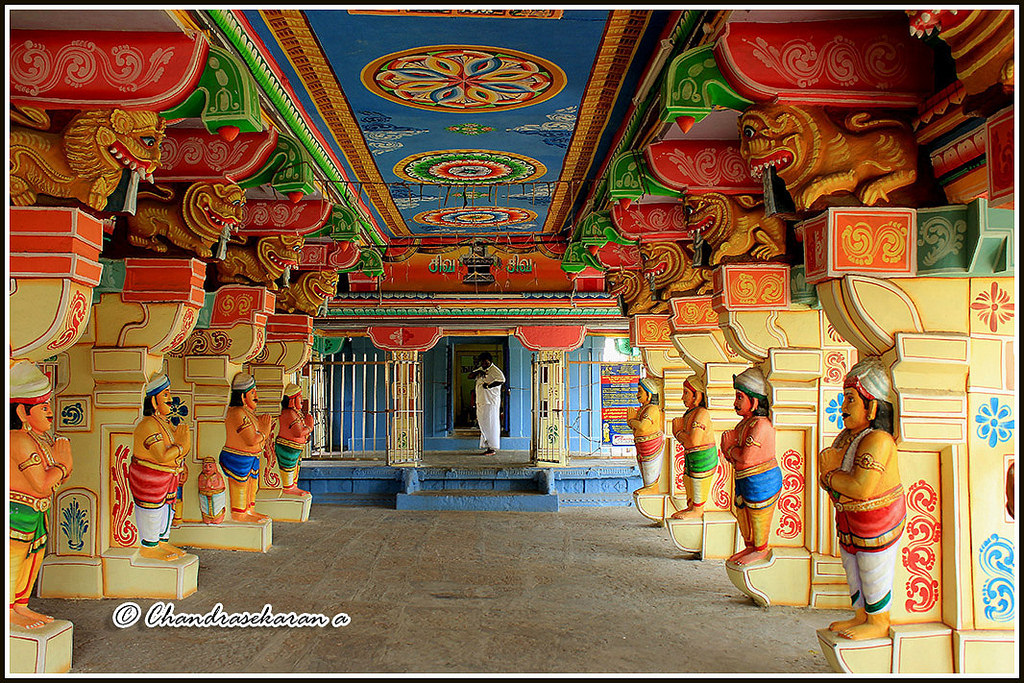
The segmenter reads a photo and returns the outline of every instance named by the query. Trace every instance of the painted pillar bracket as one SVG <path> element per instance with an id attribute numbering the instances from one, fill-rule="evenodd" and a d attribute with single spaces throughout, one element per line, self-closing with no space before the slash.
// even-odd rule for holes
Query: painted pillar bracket
<path id="1" fill-rule="evenodd" d="M 624 200 L 633 201 L 645 196 L 679 197 L 679 193 L 658 181 L 648 169 L 642 151 L 638 150 L 628 150 L 621 153 L 611 161 L 607 174 L 608 196 L 613 200 Z"/>
<path id="2" fill-rule="evenodd" d="M 233 54 L 222 48 L 210 45 L 206 60 L 206 64 L 193 93 L 183 102 L 160 113 L 165 119 L 200 118 L 209 132 L 216 133 L 226 140 L 231 141 L 241 132 L 255 133 L 263 130 L 258 94 L 258 86 L 246 67 Z"/>
<path id="3" fill-rule="evenodd" d="M 266 328 L 268 317 L 274 313 L 275 296 L 265 288 L 240 285 L 227 285 L 218 289 L 213 297 L 208 327 L 197 329 L 174 348 L 173 356 L 225 356 L 230 363 L 243 364 L 253 359 L 262 349 L 266 340 Z"/>
<path id="4" fill-rule="evenodd" d="M 660 119 L 668 123 L 675 121 L 684 133 L 714 110 L 726 108 L 741 111 L 754 103 L 737 94 L 723 76 L 716 62 L 712 44 L 689 50 L 675 57 L 665 70 L 666 76 L 663 86 Z"/>
<path id="5" fill-rule="evenodd" d="M 288 196 L 293 203 L 297 202 L 305 195 L 313 195 L 316 191 L 311 162 L 307 154 L 296 139 L 284 133 L 279 133 L 277 146 L 262 168 L 238 184 L 245 189 L 269 184 L 275 190 Z"/>
<path id="6" fill-rule="evenodd" d="M 334 241 L 345 241 L 349 242 L 356 241 L 359 237 L 361 230 L 370 228 L 368 224 L 359 212 L 348 206 L 341 204 L 333 204 L 329 215 L 324 225 L 314 232 L 310 233 L 307 237 L 327 237 Z"/>
<path id="7" fill-rule="evenodd" d="M 12 359 L 25 359 L 37 362 L 71 348 L 83 334 L 90 316 L 93 289 L 100 283 L 102 270 L 98 257 L 102 248 L 103 223 L 78 209 L 50 207 L 11 207 L 9 211 L 11 291 L 8 298 Z"/>

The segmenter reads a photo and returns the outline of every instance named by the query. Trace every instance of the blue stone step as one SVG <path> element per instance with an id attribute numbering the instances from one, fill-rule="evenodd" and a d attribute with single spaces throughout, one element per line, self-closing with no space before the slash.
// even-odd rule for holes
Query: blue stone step
<path id="1" fill-rule="evenodd" d="M 413 493 L 397 493 L 395 509 L 400 510 L 452 510 L 485 511 L 558 512 L 560 499 L 556 493 L 522 492 L 513 493 L 500 491 L 464 489 L 462 490 L 444 490 L 420 491 Z"/>

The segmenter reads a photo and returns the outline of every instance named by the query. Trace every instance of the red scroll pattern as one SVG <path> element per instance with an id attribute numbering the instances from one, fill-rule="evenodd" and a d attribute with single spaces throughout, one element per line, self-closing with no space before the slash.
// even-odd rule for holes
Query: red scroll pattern
<path id="1" fill-rule="evenodd" d="M 732 467 L 720 456 L 715 472 L 710 499 L 718 508 L 727 510 L 731 508 L 733 502 L 731 493 L 730 484 L 732 477 Z"/>
<path id="2" fill-rule="evenodd" d="M 908 598 L 905 605 L 908 612 L 926 612 L 934 606 L 939 598 L 939 581 L 930 574 L 936 563 L 935 547 L 940 539 L 940 523 L 933 514 L 937 506 L 938 498 L 936 491 L 923 479 L 910 486 L 907 495 L 907 507 L 914 512 L 906 526 L 908 545 L 902 551 L 903 565 L 911 575 L 906 584 Z"/>
<path id="3" fill-rule="evenodd" d="M 778 527 L 775 531 L 779 537 L 789 539 L 798 537 L 802 533 L 803 526 L 801 513 L 802 509 L 802 493 L 804 489 L 804 478 L 802 470 L 803 460 L 801 454 L 791 448 L 785 452 L 781 458 L 781 468 L 783 472 L 783 482 L 782 491 L 778 499 L 777 508 L 780 514 Z"/>
<path id="4" fill-rule="evenodd" d="M 675 443 L 675 449 L 673 467 L 673 492 L 676 496 L 685 491 L 685 482 L 686 478 L 685 469 L 685 449 L 681 443 Z"/>
<path id="5" fill-rule="evenodd" d="M 129 547 L 134 546 L 138 539 L 138 530 L 132 519 L 134 504 L 130 494 L 128 482 L 128 473 L 130 450 L 127 446 L 119 445 L 116 449 L 114 455 L 114 463 L 111 468 L 113 479 L 113 490 L 114 498 L 112 508 L 112 530 L 115 542 L 122 547 Z"/>
<path id="6" fill-rule="evenodd" d="M 79 334 L 79 327 L 86 316 L 88 308 L 88 304 L 84 295 L 82 292 L 76 292 L 69 306 L 69 311 L 66 328 L 57 339 L 51 342 L 47 346 L 48 349 L 53 350 L 65 347 L 73 341 Z"/>

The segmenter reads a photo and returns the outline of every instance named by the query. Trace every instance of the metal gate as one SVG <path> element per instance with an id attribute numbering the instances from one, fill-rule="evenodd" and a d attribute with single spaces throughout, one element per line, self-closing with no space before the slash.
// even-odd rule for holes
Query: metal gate
<path id="1" fill-rule="evenodd" d="M 385 387 L 389 386 L 387 379 L 388 364 L 381 353 L 339 353 L 326 359 L 311 361 L 310 411 L 314 418 L 313 432 L 310 444 L 310 458 L 383 459 L 386 445 L 388 403 Z"/>

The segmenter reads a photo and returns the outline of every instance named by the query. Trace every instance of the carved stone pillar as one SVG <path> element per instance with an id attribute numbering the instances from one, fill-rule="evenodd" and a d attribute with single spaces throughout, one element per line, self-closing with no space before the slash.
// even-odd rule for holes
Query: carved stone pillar
<path id="1" fill-rule="evenodd" d="M 793 302 L 790 268 L 783 264 L 729 264 L 716 270 L 714 304 L 725 337 L 737 354 L 762 370 L 770 386 L 770 414 L 775 430 L 776 459 L 783 475 L 783 484 L 773 516 L 770 540 L 771 554 L 766 561 L 738 568 L 727 564 L 727 573 L 735 585 L 760 605 L 779 604 L 837 607 L 843 596 L 832 576 L 834 568 L 811 558 L 811 551 L 819 551 L 818 528 L 830 528 L 816 483 L 815 457 L 823 445 L 821 417 L 826 413 L 822 404 L 826 391 L 822 381 L 826 374 L 825 349 L 838 343 L 829 339 L 828 324 L 822 312 Z M 851 348 L 846 347 L 829 356 L 832 362 L 848 368 Z"/>
<path id="2" fill-rule="evenodd" d="M 736 414 L 733 408 L 734 391 L 732 377 L 749 367 L 749 360 L 737 354 L 719 327 L 718 315 L 713 308 L 712 296 L 673 297 L 669 302 L 673 312 L 670 323 L 673 344 L 688 367 L 665 370 L 665 384 L 680 387 L 679 392 L 667 393 L 666 412 L 674 416 L 683 414 L 686 409 L 681 400 L 681 385 L 689 374 L 694 373 L 705 382 L 707 402 L 717 440 L 721 433 L 735 426 Z M 736 520 L 732 512 L 733 498 L 732 467 L 720 457 L 703 517 L 699 520 L 666 520 L 670 537 L 677 548 L 685 552 L 697 554 L 701 559 L 730 557 L 736 550 Z M 683 509 L 686 495 L 682 448 L 679 443 L 673 443 L 673 503 L 677 509 Z"/>
<path id="3" fill-rule="evenodd" d="M 57 401 L 57 431 L 70 437 L 76 465 L 54 518 L 75 517 L 83 537 L 57 540 L 54 554 L 45 559 L 38 583 L 39 596 L 87 598 L 116 597 L 183 598 L 197 589 L 198 557 L 190 554 L 170 562 L 145 559 L 137 555 L 138 536 L 126 474 L 133 445 L 133 427 L 141 415 L 146 382 L 163 368 L 164 354 L 193 330 L 201 303 L 205 265 L 196 259 L 125 259 L 123 291 L 101 293 L 82 339 L 58 359 L 58 372 L 65 367 L 68 376 L 60 380 Z"/>
<path id="4" fill-rule="evenodd" d="M 312 317 L 301 314 L 274 314 L 268 317 L 266 343 L 261 351 L 246 367 L 256 380 L 259 399 L 259 413 L 280 414 L 284 390 L 288 384 L 296 381 L 296 374 L 309 360 L 312 353 L 313 339 Z M 257 495 L 257 511 L 280 521 L 308 521 L 311 496 L 281 496 L 281 480 L 277 465 L 273 440 L 269 440 L 261 460 L 260 489 Z"/>
<path id="5" fill-rule="evenodd" d="M 580 348 L 586 336 L 586 328 L 582 326 L 521 326 L 516 328 L 515 335 L 525 347 L 538 353 L 534 362 L 532 393 L 534 397 L 533 413 L 534 417 L 531 456 L 532 463 L 537 466 L 564 466 L 568 464 L 568 434 L 565 422 L 565 352 Z"/>
<path id="6" fill-rule="evenodd" d="M 386 381 L 388 414 L 387 418 L 386 457 L 388 465 L 403 466 L 417 466 L 421 460 L 423 447 L 423 425 L 422 352 L 431 349 L 442 336 L 441 329 L 436 327 L 413 327 L 373 326 L 368 329 L 368 335 L 375 347 L 388 351 Z"/>
<path id="7" fill-rule="evenodd" d="M 891 371 L 900 475 L 907 497 L 907 523 L 894 576 L 890 638 L 873 641 L 870 647 L 843 641 L 823 628 L 818 634 L 822 650 L 835 670 L 896 673 L 927 670 L 947 673 L 988 671 L 1011 658 L 1016 642 L 1012 627 L 1014 603 L 997 597 L 1012 581 L 1006 568 L 1017 528 L 1006 507 L 1007 471 L 1014 460 L 1012 400 L 1015 384 L 1013 277 L 1006 276 L 1004 259 L 990 259 L 985 240 L 975 236 L 991 234 L 985 221 L 1003 219 L 990 210 L 968 234 L 965 257 L 944 263 L 944 277 L 921 277 L 921 260 L 905 253 L 917 245 L 931 245 L 929 225 L 909 223 L 895 254 L 872 242 L 861 243 L 862 263 L 814 279 L 822 306 L 835 328 L 863 355 L 878 356 Z M 866 218 L 830 216 L 830 230 L 804 231 L 805 250 L 826 254 L 834 262 L 850 261 L 851 244 L 839 239 L 846 225 Z M 875 275 L 895 257 L 909 257 L 912 267 L 902 276 Z M 923 264 L 931 268 L 937 262 L 926 255 Z"/>
<path id="8" fill-rule="evenodd" d="M 171 544 L 204 548 L 218 548 L 266 552 L 272 543 L 272 525 L 270 519 L 260 523 L 238 523 L 228 518 L 219 524 L 204 525 L 199 507 L 198 481 L 203 458 L 212 458 L 219 463 L 219 456 L 226 439 L 224 423 L 234 376 L 262 351 L 266 340 L 267 320 L 274 310 L 274 297 L 266 288 L 241 285 L 227 285 L 207 294 L 201 322 L 193 332 L 176 346 L 168 359 L 168 373 L 173 392 L 194 417 L 193 451 L 186 459 L 189 475 L 183 489 L 182 524 L 172 530 Z"/>
<path id="9" fill-rule="evenodd" d="M 630 317 L 630 339 L 633 346 L 641 349 L 641 354 L 647 375 L 661 380 L 663 385 L 660 401 L 665 420 L 661 428 L 665 431 L 664 453 L 657 493 L 634 494 L 634 503 L 641 514 L 661 526 L 665 526 L 665 518 L 674 513 L 677 509 L 672 499 L 672 468 L 674 448 L 670 425 L 675 414 L 670 414 L 666 396 L 672 395 L 672 405 L 678 412 L 680 403 L 677 399 L 682 390 L 682 382 L 677 373 L 666 374 L 669 370 L 685 368 L 685 362 L 672 343 L 668 315 L 643 314 Z"/>

